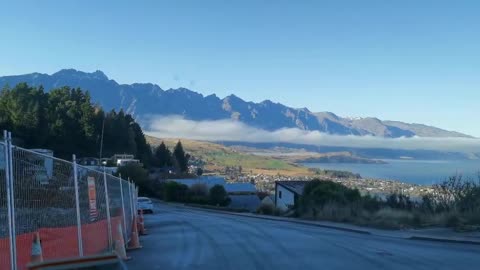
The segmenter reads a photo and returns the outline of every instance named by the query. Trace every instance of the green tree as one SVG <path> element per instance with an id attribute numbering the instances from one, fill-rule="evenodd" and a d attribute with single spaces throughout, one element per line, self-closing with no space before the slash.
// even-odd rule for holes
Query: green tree
<path id="1" fill-rule="evenodd" d="M 24 83 L 20 83 L 12 89 L 6 86 L 0 91 L 0 129 L 6 129 L 14 133 L 17 139 L 21 139 L 21 144 L 27 147 L 31 147 L 37 145 L 45 144 L 48 134 L 48 130 L 45 128 L 47 121 L 45 117 L 45 110 L 47 102 L 47 97 L 42 87 L 36 88 L 30 87 Z"/>
<path id="2" fill-rule="evenodd" d="M 54 89 L 47 93 L 40 87 L 31 87 L 24 83 L 20 83 L 12 89 L 6 85 L 0 91 L 0 130 L 6 129 L 13 133 L 15 144 L 23 147 L 32 148 L 47 148 L 53 150 L 56 156 L 70 160 L 72 153 L 79 157 L 92 156 L 99 156 L 102 131 L 104 126 L 103 147 L 102 157 L 107 157 L 119 153 L 129 153 L 135 155 L 144 165 L 149 166 L 152 159 L 152 152 L 139 125 L 131 115 L 124 113 L 121 109 L 118 113 L 113 111 L 106 113 L 99 106 L 92 103 L 89 93 L 78 88 L 65 87 Z"/>
<path id="3" fill-rule="evenodd" d="M 157 147 L 155 152 L 156 164 L 159 167 L 165 167 L 172 166 L 172 154 L 168 148 L 164 143 L 162 140 L 162 143 Z"/>
<path id="4" fill-rule="evenodd" d="M 360 192 L 356 189 L 351 189 L 341 184 L 330 181 L 315 179 L 306 184 L 303 191 L 303 194 L 300 201 L 303 211 L 310 207 L 319 206 L 321 207 L 327 203 L 337 203 L 343 205 L 353 202 L 357 202 L 361 200 L 361 196 Z"/>
<path id="5" fill-rule="evenodd" d="M 222 185 L 218 185 L 218 184 L 211 188 L 209 192 L 209 196 L 211 204 L 216 205 L 225 206 L 229 204 L 230 202 L 230 200 L 227 193 L 225 189 Z"/>
<path id="6" fill-rule="evenodd" d="M 185 154 L 185 152 L 181 143 L 181 141 L 179 141 L 176 145 L 173 152 L 174 163 L 178 171 L 183 173 L 188 171 L 188 161 L 190 156 L 187 154 Z"/>
<path id="7" fill-rule="evenodd" d="M 186 201 L 188 194 L 188 186 L 172 181 L 170 181 L 165 184 L 164 189 L 164 200 L 169 201 L 173 201 L 182 202 Z"/>
<path id="8" fill-rule="evenodd" d="M 149 196 L 153 194 L 151 187 L 151 182 L 148 178 L 148 172 L 138 164 L 128 164 L 119 168 L 116 174 L 117 176 L 121 175 L 122 179 L 129 179 L 133 181 L 139 188 L 139 193 L 142 195 L 147 195 Z"/>

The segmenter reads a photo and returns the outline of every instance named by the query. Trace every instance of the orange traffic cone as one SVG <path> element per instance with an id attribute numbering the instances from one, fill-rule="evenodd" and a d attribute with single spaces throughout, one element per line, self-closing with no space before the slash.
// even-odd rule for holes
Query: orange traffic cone
<path id="1" fill-rule="evenodd" d="M 118 237 L 116 241 L 115 239 L 115 250 L 117 255 L 123 260 L 130 260 L 131 258 L 127 256 L 125 248 L 125 244 L 123 234 L 122 227 L 120 223 L 118 225 Z"/>
<path id="2" fill-rule="evenodd" d="M 137 223 L 136 216 L 133 221 L 133 226 L 131 238 L 128 249 L 129 250 L 139 249 L 143 247 L 140 245 L 138 228 Z"/>
<path id="3" fill-rule="evenodd" d="M 141 210 L 138 210 L 139 217 L 138 218 L 138 222 L 139 234 L 142 235 L 147 235 L 147 232 L 144 225 L 144 221 L 143 210 L 139 209 Z"/>
<path id="4" fill-rule="evenodd" d="M 41 243 L 40 237 L 38 232 L 36 232 L 34 236 L 31 252 L 31 263 L 36 263 L 43 262 L 43 257 Z"/>

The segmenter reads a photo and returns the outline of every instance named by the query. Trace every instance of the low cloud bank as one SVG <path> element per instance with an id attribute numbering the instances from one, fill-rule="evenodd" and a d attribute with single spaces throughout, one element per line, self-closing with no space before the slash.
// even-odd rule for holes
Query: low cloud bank
<path id="1" fill-rule="evenodd" d="M 301 144 L 331 146 L 370 148 L 377 148 L 400 149 L 412 150 L 416 149 L 448 151 L 474 153 L 480 153 L 480 139 L 456 138 L 432 138 L 428 137 L 396 138 L 386 138 L 370 136 L 359 136 L 347 135 L 345 136 L 328 134 L 317 131 L 307 131 L 296 128 L 286 128 L 273 131 L 269 131 L 249 126 L 243 123 L 227 119 L 223 120 L 207 121 L 199 121 L 187 120 L 180 116 L 150 116 L 144 119 L 146 124 L 146 134 L 161 138 L 181 138 L 197 140 L 218 141 L 269 142 L 277 142 Z"/>

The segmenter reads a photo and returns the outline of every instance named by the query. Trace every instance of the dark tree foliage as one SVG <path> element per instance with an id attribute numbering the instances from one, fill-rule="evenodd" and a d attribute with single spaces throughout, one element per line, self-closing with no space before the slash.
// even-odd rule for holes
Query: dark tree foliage
<path id="1" fill-rule="evenodd" d="M 188 171 L 188 161 L 190 157 L 190 155 L 186 154 L 180 141 L 179 141 L 175 147 L 173 153 L 173 158 L 175 167 L 181 172 L 183 173 Z"/>
<path id="2" fill-rule="evenodd" d="M 177 183 L 173 181 L 170 181 L 165 184 L 164 189 L 164 200 L 167 201 L 171 201 L 184 202 L 187 200 L 188 192 L 188 186 L 186 185 Z"/>
<path id="3" fill-rule="evenodd" d="M 156 166 L 161 167 L 169 167 L 173 165 L 172 162 L 172 154 L 170 150 L 166 146 L 163 141 L 162 142 L 159 147 L 156 148 L 154 156 L 155 158 L 155 162 Z"/>
<path id="4" fill-rule="evenodd" d="M 89 93 L 77 88 L 64 87 L 45 92 L 42 87 L 31 87 L 24 83 L 20 83 L 13 88 L 6 86 L 0 92 L 0 130 L 8 130 L 12 132 L 16 144 L 28 148 L 47 148 L 53 150 L 56 156 L 70 160 L 72 154 L 82 157 L 88 156 L 95 157 L 99 156 L 102 128 L 103 122 L 105 121 L 103 157 L 108 157 L 118 153 L 128 153 L 133 154 L 147 166 L 151 163 L 152 156 L 151 149 L 147 143 L 140 127 L 135 121 L 132 116 L 121 111 L 117 113 L 113 111 L 106 113 L 98 106 L 92 103 Z"/>
<path id="5" fill-rule="evenodd" d="M 324 181 L 316 179 L 311 181 L 305 185 L 301 199 L 301 204 L 304 209 L 309 207 L 313 205 L 323 206 L 327 203 L 337 203 L 343 205 L 354 202 L 358 202 L 362 199 L 360 192 L 355 189 L 351 189 L 341 184 L 330 181 Z"/>
<path id="6" fill-rule="evenodd" d="M 230 199 L 225 189 L 222 185 L 217 184 L 211 188 L 209 192 L 210 202 L 213 205 L 225 206 L 229 204 L 230 203 Z"/>
<path id="7" fill-rule="evenodd" d="M 152 195 L 151 182 L 148 178 L 148 172 L 138 164 L 128 164 L 128 165 L 120 167 L 118 169 L 116 176 L 120 176 L 124 179 L 130 179 L 139 187 L 139 191 L 140 195 L 145 195 L 149 196 Z"/>

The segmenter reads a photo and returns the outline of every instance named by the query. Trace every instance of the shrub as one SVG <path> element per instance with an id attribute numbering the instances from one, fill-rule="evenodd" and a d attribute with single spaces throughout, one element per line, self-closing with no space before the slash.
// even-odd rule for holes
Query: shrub
<path id="1" fill-rule="evenodd" d="M 188 196 L 187 200 L 189 203 L 200 204 L 208 204 L 209 202 L 208 191 L 209 193 L 208 188 L 206 184 L 202 183 L 196 183 L 191 186 L 188 190 Z"/>
<path id="2" fill-rule="evenodd" d="M 450 215 L 446 221 L 446 226 L 449 227 L 456 227 L 460 225 L 461 224 L 460 219 L 457 215 Z"/>
<path id="3" fill-rule="evenodd" d="M 190 187 L 188 192 L 189 196 L 203 197 L 207 197 L 209 192 L 208 190 L 208 186 L 204 183 L 197 183 L 195 184 L 194 184 Z"/>
<path id="4" fill-rule="evenodd" d="M 361 206 L 366 210 L 370 212 L 374 212 L 379 210 L 382 206 L 383 202 L 380 201 L 377 197 L 373 197 L 370 195 L 365 195 L 364 197 L 363 195 L 361 202 Z"/>
<path id="5" fill-rule="evenodd" d="M 433 186 L 434 190 L 434 195 L 435 199 L 438 204 L 438 210 L 443 211 L 457 210 L 461 212 L 471 210 L 476 208 L 480 208 L 480 184 L 475 182 L 472 180 L 463 180 L 462 175 L 457 175 L 451 177 L 439 184 Z"/>
<path id="6" fill-rule="evenodd" d="M 188 186 L 172 181 L 170 181 L 165 184 L 164 189 L 164 200 L 167 201 L 171 201 L 182 202 L 186 201 L 187 197 Z"/>
<path id="7" fill-rule="evenodd" d="M 150 196 L 154 194 L 151 187 L 151 182 L 148 178 L 148 171 L 141 166 L 137 164 L 128 164 L 118 168 L 116 175 L 120 176 L 124 179 L 131 179 L 134 183 L 138 185 L 140 195 L 145 195 Z"/>
<path id="8" fill-rule="evenodd" d="M 225 189 L 222 185 L 217 184 L 210 189 L 209 194 L 210 203 L 214 205 L 226 206 L 230 203 L 230 199 Z"/>
<path id="9" fill-rule="evenodd" d="M 411 201 L 410 197 L 407 195 L 400 193 L 393 193 L 388 196 L 387 197 L 386 202 L 387 206 L 394 209 L 398 209 L 411 210 L 415 207 L 415 203 Z"/>
<path id="10" fill-rule="evenodd" d="M 309 205 L 323 206 L 327 203 L 333 202 L 342 205 L 346 205 L 347 203 L 358 202 L 362 199 L 359 191 L 355 189 L 351 189 L 341 184 L 330 181 L 324 181 L 316 179 L 310 182 L 305 185 L 303 194 L 300 201 L 303 209 L 304 210 L 308 209 Z"/>
<path id="11" fill-rule="evenodd" d="M 257 213 L 265 215 L 273 215 L 275 211 L 275 207 L 273 205 L 265 204 L 261 204 L 257 210 Z"/>

